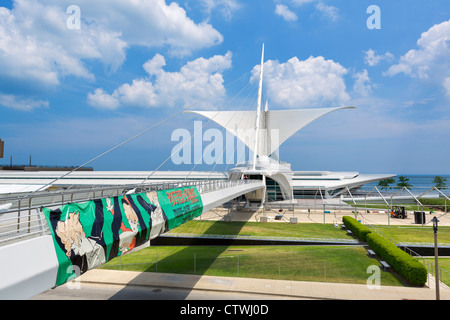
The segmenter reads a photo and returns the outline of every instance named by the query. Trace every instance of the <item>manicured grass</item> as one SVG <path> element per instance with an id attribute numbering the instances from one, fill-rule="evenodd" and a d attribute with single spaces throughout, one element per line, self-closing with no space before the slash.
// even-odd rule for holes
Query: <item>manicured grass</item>
<path id="1" fill-rule="evenodd" d="M 138 271 L 210 275 L 232 277 L 240 277 L 328 282 L 365 284 L 370 274 L 366 272 L 368 267 L 372 265 L 381 266 L 376 259 L 368 257 L 365 248 L 352 246 L 204 246 L 192 247 L 152 247 L 115 259 L 103 266 L 105 268 Z M 348 239 L 346 232 L 329 224 L 321 224 L 305 223 L 301 224 L 241 222 L 201 221 L 191 221 L 171 231 L 177 233 L 235 235 L 245 235 L 269 237 L 322 238 Z M 375 226 L 387 237 L 400 242 L 413 243 L 434 243 L 432 226 Z M 392 273 L 381 271 L 381 285 L 402 285 L 401 280 L 397 279 Z M 450 244 L 450 227 L 440 227 L 438 240 L 443 244 Z M 440 266 L 450 272 L 450 259 L 441 259 Z M 443 281 L 450 285 L 449 275 L 443 274 Z"/>
<path id="2" fill-rule="evenodd" d="M 371 273 L 367 273 L 367 268 L 372 265 L 380 266 L 379 262 L 375 259 L 368 257 L 366 249 L 358 246 L 235 246 L 228 247 L 223 246 L 191 247 L 150 247 L 131 254 L 116 258 L 106 264 L 101 268 L 135 271 L 209 275 L 231 277 L 241 277 L 306 281 L 311 281 L 366 284 Z M 381 271 L 381 285 L 403 285 L 392 273 Z"/>
<path id="3" fill-rule="evenodd" d="M 240 235 L 284 237 L 309 238 L 321 238 L 348 239 L 347 233 L 331 224 L 303 223 L 296 224 L 282 223 L 236 222 L 208 221 L 190 221 L 172 230 L 171 233 L 206 234 L 233 235 Z M 376 225 L 376 229 L 380 230 L 387 238 L 391 238 L 399 242 L 406 243 L 434 243 L 434 238 L 432 226 L 390 226 Z M 440 244 L 450 245 L 450 227 L 439 227 L 438 240 Z"/>
<path id="4" fill-rule="evenodd" d="M 311 238 L 325 238 L 348 239 L 346 232 L 329 224 L 302 223 L 298 224 L 281 223 L 237 222 L 207 221 L 190 221 L 170 231 L 173 233 L 206 234 L 233 235 L 240 235 L 284 237 Z"/>
<path id="5" fill-rule="evenodd" d="M 430 243 L 434 244 L 434 235 L 432 226 L 426 226 L 374 226 L 379 230 L 387 237 L 385 238 L 391 238 L 399 242 L 406 243 Z M 438 230 L 438 244 L 449 245 L 450 243 L 450 227 L 441 226 Z"/>
<path id="6" fill-rule="evenodd" d="M 447 286 L 450 286 L 450 258 L 439 258 L 438 265 L 441 269 L 445 270 L 446 271 L 442 271 L 440 277 L 440 281 L 444 282 Z M 434 258 L 427 258 L 425 259 L 433 263 L 435 262 Z M 430 270 L 429 269 L 430 273 L 434 274 L 434 270 Z"/>

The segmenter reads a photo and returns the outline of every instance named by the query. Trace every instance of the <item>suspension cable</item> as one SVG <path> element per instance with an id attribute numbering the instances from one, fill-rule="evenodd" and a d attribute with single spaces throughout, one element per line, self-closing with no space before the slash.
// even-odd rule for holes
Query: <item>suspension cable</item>
<path id="1" fill-rule="evenodd" d="M 115 150 L 137 138 L 166 122 L 184 112 L 192 108 L 198 104 L 208 99 L 218 93 L 222 89 L 217 89 L 207 96 L 193 103 L 187 107 L 177 112 L 162 120 L 148 128 L 140 132 L 134 136 L 124 141 L 102 153 L 72 170 L 66 173 L 55 179 L 43 186 L 19 198 L 11 204 L 13 205 L 19 202 L 24 199 L 28 198 L 35 193 L 47 188 L 65 177 L 89 164 L 93 162 Z M 223 88 L 227 88 L 239 81 L 252 72 L 247 72 L 231 82 Z M 145 181 L 149 178 L 147 178 L 143 181 Z M 158 168 L 162 167 L 160 165 Z"/>
<path id="2" fill-rule="evenodd" d="M 199 132 L 202 132 L 203 128 L 205 128 L 220 112 L 221 111 L 216 111 L 216 113 L 213 117 L 209 118 L 205 124 L 203 124 L 201 128 L 196 133 L 195 131 L 193 136 L 188 140 L 184 141 L 176 151 L 177 152 L 179 152 L 188 142 L 190 143 L 196 136 Z M 140 184 L 141 185 L 145 184 L 145 182 L 157 172 L 168 160 L 172 158 L 172 154 L 164 160 L 160 165 L 145 178 Z M 233 98 L 234 99 L 242 90 Z M 193 171 L 191 170 L 188 175 Z M 226 104 L 222 107 L 223 108 Z M 186 176 L 185 181 L 187 178 Z"/>
<path id="3" fill-rule="evenodd" d="M 246 89 L 250 86 L 250 83 L 248 83 L 245 87 L 240 90 L 228 103 L 224 105 L 224 107 L 228 104 L 228 105 L 237 98 L 238 94 L 239 95 Z M 185 180 L 186 180 L 200 163 L 201 162 L 201 158 L 198 162 L 199 163 L 195 163 L 193 167 L 186 177 L 185 176 Z M 243 108 L 245 104 L 241 104 L 241 105 L 238 109 L 240 110 L 235 110 L 233 116 Z M 217 164 L 216 162 L 215 164 L 211 170 L 209 175 L 208 178 L 210 177 L 213 171 Z M 222 132 L 226 131 L 226 126 L 222 128 L 221 131 Z M 224 152 L 224 150 L 222 150 L 222 152 L 220 155 L 220 157 L 222 157 Z M 228 122 L 227 125 L 231 122 L 232 117 L 231 117 Z M 217 114 L 211 119 L 212 121 L 217 115 Z M 253 93 L 253 90 L 251 90 L 250 95 L 252 91 Z M 247 97 L 248 99 L 248 94 Z M 241 120 L 242 122 L 242 117 Z"/>

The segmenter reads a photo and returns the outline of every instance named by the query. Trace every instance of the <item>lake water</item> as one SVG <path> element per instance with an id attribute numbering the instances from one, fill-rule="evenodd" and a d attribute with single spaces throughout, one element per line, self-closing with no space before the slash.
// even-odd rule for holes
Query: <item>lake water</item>
<path id="1" fill-rule="evenodd" d="M 425 192 L 436 185 L 432 182 L 436 176 L 440 176 L 447 179 L 445 183 L 446 183 L 447 189 L 441 190 L 446 194 L 448 194 L 450 186 L 450 175 L 417 175 L 399 174 L 394 178 L 395 182 L 390 187 L 395 187 L 399 181 L 398 178 L 399 176 L 403 176 L 409 179 L 408 183 L 412 185 L 412 189 L 416 193 Z M 378 182 L 370 183 L 361 188 L 364 190 L 369 190 L 378 185 Z"/>

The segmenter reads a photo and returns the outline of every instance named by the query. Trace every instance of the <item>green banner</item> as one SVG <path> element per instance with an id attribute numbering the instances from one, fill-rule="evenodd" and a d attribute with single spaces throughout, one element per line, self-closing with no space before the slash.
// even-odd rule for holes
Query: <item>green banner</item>
<path id="1" fill-rule="evenodd" d="M 168 229 L 170 230 L 177 227 L 182 224 L 197 217 L 202 214 L 203 207 L 200 195 L 195 187 L 189 188 L 181 188 L 159 191 L 158 192 L 158 197 L 160 204 L 164 211 L 168 219 Z"/>
<path id="2" fill-rule="evenodd" d="M 59 264 L 56 285 L 60 285 L 82 274 L 88 270 L 98 267 L 114 258 L 130 251 L 163 233 L 168 231 L 200 215 L 203 209 L 201 197 L 196 187 L 188 187 L 168 190 L 164 190 L 92 200 L 87 202 L 67 204 L 57 209 L 42 208 L 52 235 Z"/>

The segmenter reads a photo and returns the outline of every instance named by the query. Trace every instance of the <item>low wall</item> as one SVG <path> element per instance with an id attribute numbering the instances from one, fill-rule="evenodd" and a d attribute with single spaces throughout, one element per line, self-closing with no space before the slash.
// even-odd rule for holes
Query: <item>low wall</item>
<path id="1" fill-rule="evenodd" d="M 52 236 L 48 235 L 0 247 L 0 257 L 2 257 L 2 263 L 0 263 L 0 300 L 21 299 L 27 299 L 32 297 L 54 287 L 58 268 L 58 262 L 54 248 Z"/>
<path id="2" fill-rule="evenodd" d="M 286 245 L 340 245 L 363 245 L 363 243 L 355 241 L 345 241 L 307 240 L 297 240 L 299 239 L 291 240 L 267 239 L 254 239 L 256 238 L 247 239 L 243 238 L 244 236 L 238 238 L 226 237 L 198 237 L 180 236 L 160 235 L 158 238 L 151 240 L 150 246 L 229 246 L 233 245 L 240 246 L 244 245 L 253 246 L 260 246 L 265 245 L 269 246 Z"/>

